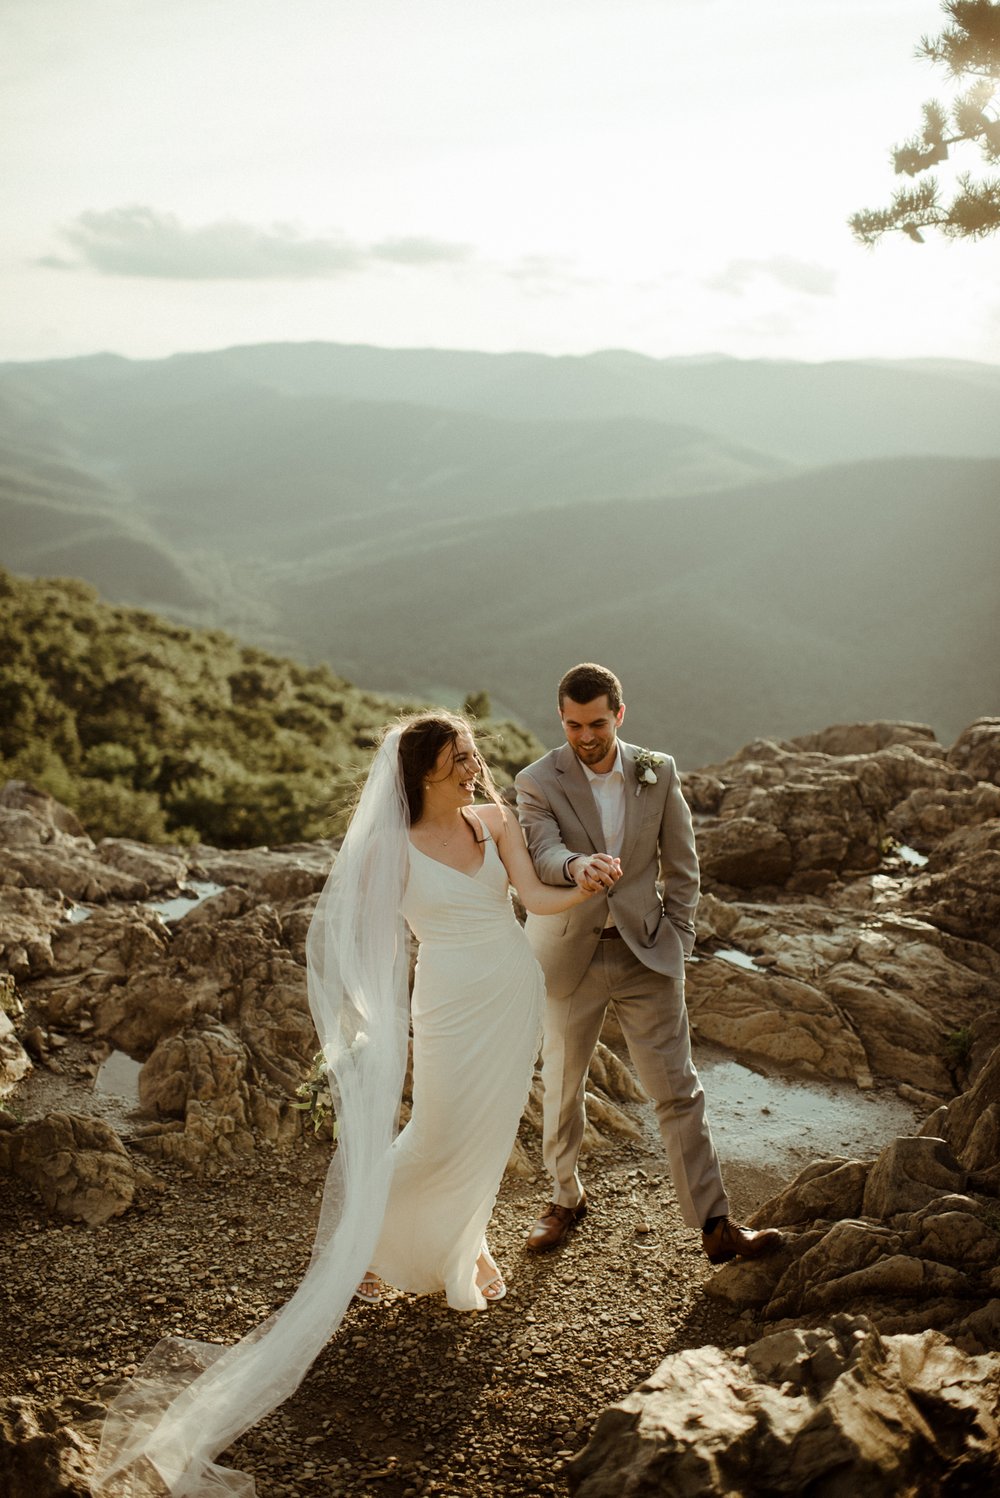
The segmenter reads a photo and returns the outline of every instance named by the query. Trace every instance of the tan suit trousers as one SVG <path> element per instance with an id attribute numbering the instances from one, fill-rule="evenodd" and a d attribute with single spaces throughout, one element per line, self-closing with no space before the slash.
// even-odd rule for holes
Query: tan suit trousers
<path id="1" fill-rule="evenodd" d="M 598 1040 L 609 1003 L 613 1003 L 639 1079 L 652 1100 L 683 1221 L 692 1228 L 702 1228 L 708 1217 L 729 1215 L 729 1206 L 706 1114 L 705 1096 L 692 1061 L 687 1013 L 683 996 L 683 980 L 656 973 L 639 961 L 621 938 L 600 941 L 591 963 L 579 984 L 568 996 L 547 1000 L 543 1062 L 544 1162 L 553 1180 L 553 1200 L 564 1207 L 578 1204 L 583 1190 L 577 1164 L 585 1123 L 586 1072 Z"/>

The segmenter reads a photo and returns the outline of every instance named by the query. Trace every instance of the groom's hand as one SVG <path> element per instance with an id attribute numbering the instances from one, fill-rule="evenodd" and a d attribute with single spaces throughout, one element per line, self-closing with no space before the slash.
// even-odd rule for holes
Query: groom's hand
<path id="1" fill-rule="evenodd" d="M 580 889 L 593 893 L 603 889 L 610 889 L 622 876 L 620 860 L 608 854 L 597 854 L 590 856 L 580 856 L 573 860 L 568 868 L 570 876 Z"/>

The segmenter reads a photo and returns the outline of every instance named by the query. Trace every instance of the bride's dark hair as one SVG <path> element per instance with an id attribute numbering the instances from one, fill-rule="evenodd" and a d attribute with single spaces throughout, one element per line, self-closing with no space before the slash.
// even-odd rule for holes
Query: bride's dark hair
<path id="1" fill-rule="evenodd" d="M 411 826 L 418 822 L 424 811 L 424 783 L 431 776 L 441 751 L 449 745 L 453 748 L 460 733 L 468 733 L 474 742 L 474 732 L 466 718 L 442 709 L 401 719 L 398 725 L 402 730 L 398 750 L 404 790 Z M 477 779 L 486 797 L 498 805 L 502 803 L 489 769 L 477 747 Z"/>

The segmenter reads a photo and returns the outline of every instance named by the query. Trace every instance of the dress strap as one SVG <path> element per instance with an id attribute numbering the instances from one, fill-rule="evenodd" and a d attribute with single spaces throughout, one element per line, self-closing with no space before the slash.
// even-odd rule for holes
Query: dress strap
<path id="1" fill-rule="evenodd" d="M 473 808 L 469 808 L 469 812 L 482 832 L 483 836 L 481 840 L 485 842 L 494 840 L 489 828 L 479 815 Z"/>

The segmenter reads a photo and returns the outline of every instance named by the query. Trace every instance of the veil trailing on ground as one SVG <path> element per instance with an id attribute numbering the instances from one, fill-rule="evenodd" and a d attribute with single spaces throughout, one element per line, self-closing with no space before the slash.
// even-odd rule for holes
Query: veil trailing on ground
<path id="1" fill-rule="evenodd" d="M 252 1475 L 216 1465 L 212 1458 L 292 1393 L 340 1322 L 378 1241 L 392 1175 L 391 1146 L 396 1130 L 406 1062 L 408 1027 L 408 956 L 401 906 L 408 866 L 408 816 L 398 756 L 400 728 L 390 730 L 379 749 L 335 865 L 320 896 L 306 940 L 309 1002 L 326 1063 L 339 1125 L 339 1140 L 327 1177 L 310 1266 L 291 1300 L 238 1343 L 228 1347 L 170 1337 L 161 1341 L 111 1405 L 103 1434 L 93 1492 L 112 1498 L 251 1498 L 256 1489 Z"/>

